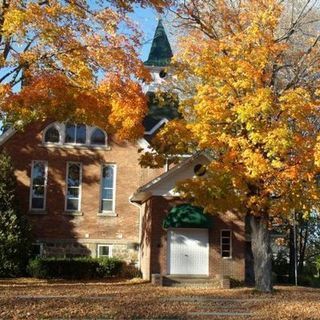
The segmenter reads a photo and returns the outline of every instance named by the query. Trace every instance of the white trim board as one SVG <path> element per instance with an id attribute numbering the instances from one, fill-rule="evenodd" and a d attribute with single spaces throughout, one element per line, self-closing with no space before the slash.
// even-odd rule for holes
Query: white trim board
<path id="1" fill-rule="evenodd" d="M 141 187 L 133 194 L 131 198 L 133 202 L 143 203 L 149 198 L 154 195 L 169 196 L 175 197 L 180 195 L 174 190 L 177 181 L 181 181 L 185 179 L 194 177 L 193 166 L 194 165 L 199 163 L 204 164 L 208 164 L 211 160 L 208 155 L 204 153 L 198 153 L 183 161 L 179 164 L 172 168 L 168 171 L 157 177 Z"/>
<path id="2" fill-rule="evenodd" d="M 13 136 L 16 132 L 16 130 L 15 129 L 11 127 L 12 128 L 10 128 L 3 133 L 0 137 L 0 147 L 3 144 Z"/>

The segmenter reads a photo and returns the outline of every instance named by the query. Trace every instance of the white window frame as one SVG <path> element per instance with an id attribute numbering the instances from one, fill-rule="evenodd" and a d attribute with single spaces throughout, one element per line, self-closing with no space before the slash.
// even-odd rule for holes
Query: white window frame
<path id="1" fill-rule="evenodd" d="M 220 232 L 220 254 L 222 259 L 232 259 L 232 230 L 230 229 L 221 229 Z M 229 256 L 225 257 L 224 255 L 223 257 L 223 252 L 227 251 L 225 250 L 223 250 L 222 247 L 223 241 L 221 241 L 225 238 L 226 238 L 230 240 L 230 247 Z M 229 237 L 223 237 L 222 234 L 224 232 L 229 232 Z"/>
<path id="2" fill-rule="evenodd" d="M 112 251 L 113 251 L 113 247 L 112 245 L 104 244 L 97 244 L 97 256 L 98 258 L 103 257 L 111 257 L 113 256 Z M 102 247 L 109 247 L 109 254 L 108 256 L 102 255 L 100 255 L 100 250 L 98 250 Z"/>
<path id="3" fill-rule="evenodd" d="M 48 167 L 48 161 L 42 160 L 32 160 L 31 165 L 30 187 L 29 196 L 29 209 L 30 211 L 41 212 L 45 210 L 46 208 L 47 188 Z M 45 170 L 44 185 L 43 208 L 32 208 L 33 190 L 33 182 L 34 164 L 38 162 L 40 162 L 44 163 Z"/>
<path id="4" fill-rule="evenodd" d="M 66 123 L 64 125 L 64 139 L 63 144 L 68 145 L 77 145 L 75 146 L 82 145 L 87 145 L 88 141 L 88 126 L 84 124 L 78 123 Z M 66 142 L 66 134 L 67 126 L 68 124 L 71 125 L 75 126 L 75 142 Z M 82 126 L 81 125 L 85 127 L 85 142 L 83 143 L 76 142 L 77 138 L 77 130 L 78 126 Z"/>
<path id="5" fill-rule="evenodd" d="M 107 149 L 109 148 L 108 143 L 108 136 L 104 129 L 94 126 L 90 126 L 83 124 L 86 128 L 86 134 L 85 143 L 83 143 L 65 142 L 66 134 L 66 126 L 68 123 L 64 123 L 55 122 L 51 123 L 45 128 L 42 133 L 42 145 L 46 146 L 63 147 L 67 147 L 71 148 L 75 147 L 77 148 L 90 147 Z M 45 136 L 46 132 L 52 127 L 56 128 L 59 132 L 60 139 L 59 142 L 46 142 L 45 140 Z M 91 144 L 91 137 L 95 129 L 100 129 L 105 135 L 105 143 L 104 145 L 100 144 Z M 76 125 L 80 125 L 77 123 L 69 123 L 71 124 Z"/>
<path id="6" fill-rule="evenodd" d="M 88 145 L 100 147 L 106 147 L 107 145 L 107 135 L 105 131 L 98 127 L 87 127 L 88 138 L 87 143 Z M 92 136 L 96 129 L 101 130 L 104 134 L 105 136 L 105 140 L 103 145 L 101 144 L 97 144 L 91 143 Z"/>
<path id="7" fill-rule="evenodd" d="M 66 164 L 66 176 L 65 180 L 66 184 L 65 193 L 65 212 L 72 213 L 77 213 L 81 212 L 82 193 L 82 164 L 81 162 L 73 161 L 68 161 Z M 67 209 L 68 191 L 68 182 L 69 168 L 69 164 L 79 164 L 80 166 L 79 188 L 79 197 L 78 202 L 79 200 L 78 210 Z"/>
<path id="8" fill-rule="evenodd" d="M 32 246 L 39 246 L 40 247 L 40 251 L 39 255 L 35 256 L 38 257 L 42 257 L 43 255 L 43 243 L 39 243 L 35 242 L 36 243 L 32 243 Z"/>
<path id="9" fill-rule="evenodd" d="M 49 124 L 43 131 L 42 138 L 42 143 L 46 145 L 60 145 L 62 144 L 62 140 L 63 136 L 62 135 L 61 125 L 60 125 L 56 122 Z M 55 128 L 59 133 L 59 142 L 53 142 L 45 141 L 45 136 L 47 131 L 52 128 Z"/>
<path id="10" fill-rule="evenodd" d="M 117 168 L 116 164 L 112 163 L 106 163 L 101 165 L 100 174 L 100 188 L 99 207 L 99 215 L 115 215 L 116 201 L 116 190 L 117 172 Z M 103 192 L 103 168 L 107 166 L 112 166 L 114 170 L 113 177 L 113 197 L 112 210 L 105 211 L 101 208 L 103 207 L 102 204 L 103 198 L 102 200 Z"/>

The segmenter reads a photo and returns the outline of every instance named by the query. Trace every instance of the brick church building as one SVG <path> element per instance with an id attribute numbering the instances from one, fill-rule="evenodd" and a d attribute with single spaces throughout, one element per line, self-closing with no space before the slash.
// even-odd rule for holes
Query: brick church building
<path id="1" fill-rule="evenodd" d="M 197 176 L 198 169 L 205 166 L 210 160 L 205 154 L 191 156 L 172 168 L 154 169 L 140 168 L 138 149 L 147 148 L 153 136 L 165 122 L 178 116 L 177 109 L 170 107 L 160 107 L 150 104 L 149 114 L 145 119 L 145 136 L 135 143 L 118 143 L 106 132 L 99 128 L 82 124 L 50 122 L 30 124 L 24 131 L 7 130 L 0 138 L 0 149 L 4 149 L 11 155 L 18 183 L 17 193 L 21 208 L 31 224 L 34 241 L 34 249 L 37 254 L 44 256 L 63 256 L 67 257 L 84 256 L 116 256 L 139 267 L 145 279 L 150 279 L 151 274 L 202 276 L 213 278 L 217 276 L 228 276 L 244 280 L 249 259 L 247 252 L 249 242 L 246 241 L 244 221 L 230 211 L 221 216 L 212 216 L 204 214 L 201 209 L 183 202 L 174 190 L 176 181 Z M 161 20 L 159 19 L 148 59 L 145 63 L 155 80 L 145 88 L 146 93 L 152 94 L 165 80 L 168 65 L 172 56 L 171 48 Z"/>

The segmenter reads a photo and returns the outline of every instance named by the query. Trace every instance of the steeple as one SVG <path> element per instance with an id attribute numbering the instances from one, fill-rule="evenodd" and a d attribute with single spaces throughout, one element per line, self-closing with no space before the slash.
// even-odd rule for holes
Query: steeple
<path id="1" fill-rule="evenodd" d="M 166 66 L 170 63 L 170 61 L 173 56 L 170 44 L 169 42 L 161 19 L 160 18 L 154 35 L 154 36 L 151 48 L 149 55 L 148 60 L 143 63 L 147 66 L 163 67 Z"/>

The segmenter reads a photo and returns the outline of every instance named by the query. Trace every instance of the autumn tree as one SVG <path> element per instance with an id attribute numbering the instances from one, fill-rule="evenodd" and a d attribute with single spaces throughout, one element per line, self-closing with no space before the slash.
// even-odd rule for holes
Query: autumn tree
<path id="1" fill-rule="evenodd" d="M 154 166 L 162 164 L 165 158 L 188 153 L 205 152 L 212 157 L 206 175 L 179 182 L 177 186 L 181 196 L 204 208 L 209 213 L 223 214 L 227 210 L 233 210 L 244 217 L 249 216 L 250 223 L 256 288 L 267 293 L 272 291 L 271 271 L 270 224 L 273 220 L 291 217 L 293 209 L 306 214 L 319 207 L 319 191 L 314 178 L 319 173 L 320 155 L 319 117 L 320 49 L 319 16 L 317 1 L 238 0 L 193 0 L 180 3 L 175 13 L 180 19 L 180 23 L 185 29 L 187 35 L 180 40 L 180 48 L 172 67 L 175 72 L 169 87 L 174 87 L 180 94 L 182 119 L 169 122 L 153 141 L 155 149 L 143 155 L 141 159 L 142 163 Z"/>
<path id="2" fill-rule="evenodd" d="M 140 86 L 137 80 L 148 80 L 150 76 L 138 57 L 141 35 L 134 24 L 128 17 L 128 12 L 132 11 L 135 5 L 152 6 L 159 10 L 168 2 L 164 0 L 134 0 L 124 1 L 120 0 L 102 1 L 70 0 L 46 0 L 42 1 L 16 0 L 0 0 L 0 114 L 6 121 L 16 124 L 25 124 L 31 121 L 51 118 L 61 121 L 67 120 L 94 124 L 117 134 L 122 139 L 135 138 L 143 133 L 141 121 L 146 111 L 146 102 Z"/>

